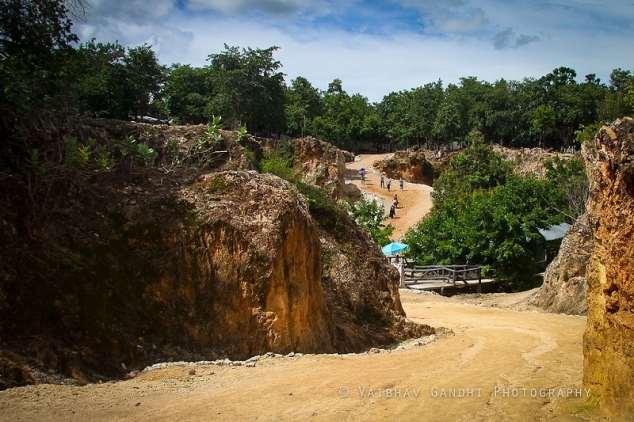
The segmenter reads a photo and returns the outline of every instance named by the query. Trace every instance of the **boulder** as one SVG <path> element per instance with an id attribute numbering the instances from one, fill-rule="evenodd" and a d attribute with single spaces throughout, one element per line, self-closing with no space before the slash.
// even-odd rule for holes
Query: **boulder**
<path id="1" fill-rule="evenodd" d="M 585 315 L 587 311 L 586 297 L 587 291 L 586 268 L 593 246 L 592 234 L 585 215 L 578 219 L 568 231 L 561 244 L 558 254 L 545 271 L 543 284 L 531 298 L 528 303 L 551 312 L 579 315 Z"/>

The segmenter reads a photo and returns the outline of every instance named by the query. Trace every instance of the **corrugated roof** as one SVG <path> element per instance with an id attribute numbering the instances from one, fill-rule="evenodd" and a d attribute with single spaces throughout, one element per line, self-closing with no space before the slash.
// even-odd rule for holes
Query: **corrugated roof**
<path id="1" fill-rule="evenodd" d="M 548 241 L 561 239 L 565 236 L 571 225 L 567 223 L 561 223 L 561 224 L 549 227 L 548 229 L 539 229 L 540 234 Z"/>

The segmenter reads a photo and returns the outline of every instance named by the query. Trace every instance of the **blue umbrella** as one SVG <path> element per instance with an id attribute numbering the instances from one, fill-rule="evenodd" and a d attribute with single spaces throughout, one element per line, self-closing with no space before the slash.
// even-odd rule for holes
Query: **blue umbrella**
<path id="1" fill-rule="evenodd" d="M 384 255 L 389 255 L 396 254 L 408 248 L 410 246 L 409 245 L 397 242 L 392 242 L 382 248 L 382 253 L 383 251 Z"/>

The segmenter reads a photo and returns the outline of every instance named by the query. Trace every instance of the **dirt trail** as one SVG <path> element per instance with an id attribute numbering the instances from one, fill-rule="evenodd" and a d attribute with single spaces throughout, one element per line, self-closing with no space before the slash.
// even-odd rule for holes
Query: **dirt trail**
<path id="1" fill-rule="evenodd" d="M 390 154 L 369 154 L 360 156 L 361 160 L 347 164 L 347 168 L 346 177 L 361 189 L 374 194 L 378 195 L 384 199 L 384 207 L 387 215 L 395 193 L 398 195 L 399 206 L 396 211 L 396 217 L 393 219 L 388 219 L 387 222 L 393 225 L 395 229 L 391 237 L 394 240 L 398 240 L 404 235 L 408 228 L 417 223 L 422 217 L 428 213 L 432 205 L 430 194 L 433 190 L 430 186 L 405 182 L 403 191 L 400 189 L 398 180 L 392 180 L 390 191 L 380 186 L 380 175 L 376 170 L 370 169 L 375 161 L 380 160 Z M 362 167 L 367 170 L 365 183 L 361 183 L 359 171 Z"/>
<path id="2" fill-rule="evenodd" d="M 253 367 L 207 365 L 167 367 L 143 373 L 133 380 L 80 387 L 43 385 L 0 391 L 0 420 L 63 420 L 74 421 L 97 420 L 144 420 L 293 421 L 297 420 L 350 421 L 396 420 L 413 421 L 483 421 L 598 420 L 596 414 L 587 413 L 582 406 L 588 399 L 582 387 L 582 356 L 581 341 L 586 322 L 585 317 L 548 314 L 525 310 L 497 308 L 519 302 L 516 295 L 477 296 L 466 299 L 402 292 L 403 306 L 411 319 L 454 331 L 434 341 L 411 342 L 398 349 L 346 355 L 308 355 L 288 357 L 260 358 Z"/>
<path id="3" fill-rule="evenodd" d="M 437 327 L 446 327 L 445 334 L 407 342 L 397 347 L 347 355 L 304 355 L 264 357 L 240 365 L 182 364 L 144 372 L 132 380 L 79 387 L 48 385 L 25 387 L 0 392 L 0 420 L 74 421 L 175 420 L 200 421 L 363 421 L 386 420 L 415 421 L 561 421 L 608 420 L 587 404 L 593 402 L 582 386 L 582 338 L 586 323 L 585 317 L 541 313 L 524 305 L 530 293 L 456 296 L 450 298 L 401 290 L 403 307 L 411 320 Z M 405 191 L 397 191 L 402 207 L 397 212 L 395 240 L 431 208 L 430 187 L 405 183 Z M 390 201 L 393 195 L 380 188 L 379 176 L 370 171 L 363 188 Z M 349 165 L 349 178 L 359 185 L 358 168 L 367 168 L 380 156 L 364 156 L 361 161 Z"/>

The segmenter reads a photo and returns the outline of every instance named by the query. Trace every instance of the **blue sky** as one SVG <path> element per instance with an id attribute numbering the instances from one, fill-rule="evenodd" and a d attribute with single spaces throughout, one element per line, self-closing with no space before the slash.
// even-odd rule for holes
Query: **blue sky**
<path id="1" fill-rule="evenodd" d="M 561 65 L 575 69 L 581 82 L 586 74 L 594 73 L 607 83 L 611 71 L 616 68 L 634 70 L 634 0 L 570 1 L 490 0 L 192 0 L 86 0 L 88 15 L 84 20 L 75 22 L 74 30 L 84 42 L 94 37 L 101 42 L 119 42 L 125 46 L 152 45 L 162 64 L 179 63 L 205 67 L 208 55 L 223 51 L 225 45 L 256 48 L 280 47 L 274 57 L 282 63 L 287 82 L 301 75 L 319 89 L 325 89 L 333 79 L 340 78 L 348 94 L 360 93 L 375 103 L 391 92 L 410 89 L 441 79 L 445 83 L 458 83 L 460 77 L 474 76 L 481 80 L 493 82 L 499 79 L 521 80 L 525 77 L 541 77 Z"/>

